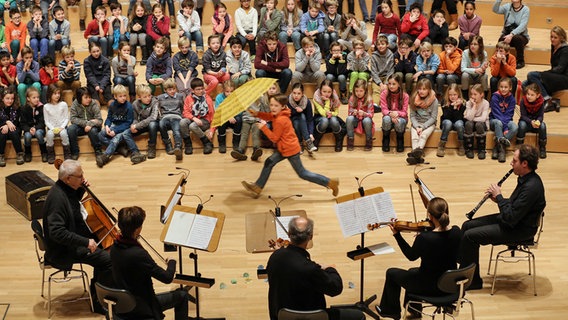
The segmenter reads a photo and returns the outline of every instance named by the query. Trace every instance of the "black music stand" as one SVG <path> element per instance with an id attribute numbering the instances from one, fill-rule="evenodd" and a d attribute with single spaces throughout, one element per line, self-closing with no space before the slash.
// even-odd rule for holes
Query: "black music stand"
<path id="1" fill-rule="evenodd" d="M 193 249 L 193 252 L 189 254 L 189 258 L 194 261 L 194 275 L 196 279 L 202 278 L 198 270 L 198 255 L 197 250 L 202 250 L 210 252 L 216 251 L 219 243 L 221 233 L 225 218 L 225 214 L 203 209 L 202 202 L 196 208 L 177 205 L 174 208 L 171 215 L 169 216 L 160 238 L 166 244 L 166 237 L 171 223 L 174 217 L 174 211 L 180 211 L 185 213 L 213 217 L 217 219 L 214 229 L 209 242 L 206 248 L 198 248 L 182 243 L 170 243 L 168 244 L 177 246 L 179 254 L 180 264 L 180 273 L 182 273 L 182 247 L 187 247 Z M 204 318 L 200 316 L 199 286 L 195 284 L 195 295 L 196 317 L 189 317 L 189 319 L 202 320 L 225 320 L 225 318 Z"/>
<path id="2" fill-rule="evenodd" d="M 348 252 L 347 256 L 353 260 L 360 260 L 360 300 L 352 304 L 339 305 L 331 306 L 331 308 L 346 309 L 357 309 L 365 313 L 374 319 L 380 320 L 380 317 L 373 311 L 369 307 L 370 304 L 377 299 L 376 293 L 364 300 L 364 267 L 365 265 L 363 259 L 371 255 L 365 254 L 370 251 L 365 246 L 365 232 L 360 232 L 360 244 L 356 246 L 356 250 Z M 380 187 L 373 188 L 366 191 L 361 187 L 359 187 L 358 192 L 336 198 L 338 204 L 339 203 L 349 201 L 369 195 L 384 192 L 384 188 Z"/>

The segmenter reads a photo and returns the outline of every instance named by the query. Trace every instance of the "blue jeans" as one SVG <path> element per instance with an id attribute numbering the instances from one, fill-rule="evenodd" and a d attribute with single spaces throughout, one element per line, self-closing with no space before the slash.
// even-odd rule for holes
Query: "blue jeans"
<path id="1" fill-rule="evenodd" d="M 442 133 L 440 139 L 442 141 L 447 141 L 449 132 L 453 129 L 457 132 L 458 138 L 458 140 L 462 141 L 463 140 L 464 130 L 464 122 L 461 120 L 457 120 L 456 122 L 452 123 L 452 121 L 447 119 L 446 119 L 442 121 L 441 125 Z"/>
<path id="2" fill-rule="evenodd" d="M 78 138 L 79 136 L 88 135 L 91 145 L 96 152 L 101 149 L 101 144 L 98 137 L 99 133 L 101 129 L 100 127 L 91 127 L 91 131 L 87 132 L 86 133 L 84 127 L 81 127 L 75 124 L 71 124 L 67 129 L 71 154 L 79 154 L 80 150 L 79 151 Z"/>
<path id="3" fill-rule="evenodd" d="M 300 140 L 301 145 L 302 141 L 306 141 L 310 139 L 310 135 L 308 131 L 307 123 L 305 115 L 302 113 L 298 114 L 298 115 L 291 117 L 292 123 L 297 136 Z"/>
<path id="4" fill-rule="evenodd" d="M 322 117 L 318 117 L 316 120 L 316 130 L 320 133 L 326 133 L 329 127 L 333 133 L 340 133 L 341 129 L 341 126 L 339 120 L 334 116 L 330 117 L 332 118 Z"/>
<path id="5" fill-rule="evenodd" d="M 372 0 L 371 14 L 370 17 L 367 10 L 366 1 L 367 0 L 359 0 L 359 4 L 361 9 L 364 21 L 368 21 L 370 19 L 374 21 L 376 15 L 378 3 L 378 0 Z"/>
<path id="6" fill-rule="evenodd" d="M 100 45 L 102 53 L 103 56 L 107 57 L 108 48 L 108 44 L 109 42 L 107 38 L 108 37 L 101 37 L 95 36 L 89 38 L 88 41 L 89 44 L 93 42 L 94 42 Z"/>
<path id="7" fill-rule="evenodd" d="M 109 156 L 113 155 L 115 151 L 118 146 L 124 139 L 124 132 L 119 133 L 117 134 L 113 137 L 108 136 L 104 130 L 100 130 L 98 137 L 101 144 L 108 146 L 107 147 L 105 151 L 105 155 Z"/>
<path id="8" fill-rule="evenodd" d="M 531 124 L 526 122 L 522 120 L 519 120 L 518 127 L 517 138 L 519 139 L 523 139 L 525 138 L 526 132 L 533 132 L 538 133 L 538 136 L 539 140 L 543 140 L 547 139 L 547 130 L 546 126 L 544 122 L 541 122 L 539 128 L 533 128 Z"/>
<path id="9" fill-rule="evenodd" d="M 551 98 L 550 94 L 547 92 L 542 81 L 541 74 L 541 72 L 537 71 L 529 71 L 527 75 L 527 80 L 523 82 L 522 86 L 525 87 L 529 84 L 534 83 L 538 85 L 541 91 L 541 93 L 544 99 L 547 100 Z"/>
<path id="10" fill-rule="evenodd" d="M 279 79 L 280 92 L 285 93 L 292 78 L 292 72 L 289 68 L 285 68 L 287 69 L 284 69 L 280 72 L 271 72 L 261 69 L 257 69 L 255 73 L 255 77 L 258 78 L 268 77 L 272 78 Z"/>
<path id="11" fill-rule="evenodd" d="M 354 130 L 357 126 L 360 120 L 361 122 L 362 120 L 362 125 L 364 129 L 365 135 L 367 140 L 372 139 L 372 127 L 373 123 L 372 119 L 368 117 L 364 117 L 363 119 L 359 119 L 353 116 L 348 116 L 346 120 L 347 137 L 352 138 L 354 137 Z"/>
<path id="12" fill-rule="evenodd" d="M 298 175 L 302 179 L 312 182 L 325 187 L 328 185 L 330 179 L 326 177 L 309 171 L 305 169 L 301 161 L 299 153 L 289 157 L 284 157 L 280 152 L 276 150 L 272 155 L 265 160 L 263 168 L 259 177 L 255 183 L 258 187 L 264 188 L 274 166 L 281 161 L 287 158 L 292 167 Z"/>
<path id="13" fill-rule="evenodd" d="M 35 137 L 40 145 L 45 144 L 45 131 L 41 129 L 37 129 L 34 135 L 33 135 L 29 132 L 30 131 L 24 132 L 24 146 L 28 147 L 31 146 L 31 142 L 33 137 Z"/>
<path id="14" fill-rule="evenodd" d="M 382 130 L 388 131 L 392 130 L 393 126 L 394 126 L 395 131 L 399 133 L 404 133 L 406 128 L 407 121 L 405 119 L 401 118 L 398 119 L 398 122 L 395 126 L 393 123 L 391 117 L 387 115 L 388 116 L 383 116 L 382 123 Z"/>
<path id="15" fill-rule="evenodd" d="M 159 128 L 162 139 L 165 143 L 169 141 L 169 137 L 168 130 L 171 129 L 173 134 L 174 141 L 175 147 L 181 148 L 182 144 L 182 139 L 180 129 L 180 122 L 181 118 L 169 116 L 166 116 L 159 120 Z"/>
<path id="16" fill-rule="evenodd" d="M 511 140 L 516 136 L 518 128 L 517 124 L 512 121 L 509 121 L 507 125 L 508 129 L 507 133 L 503 133 L 503 123 L 499 120 L 495 119 L 491 119 L 493 120 L 490 120 L 490 129 L 494 131 L 496 141 L 503 137 L 507 138 L 505 139 Z"/>
<path id="17" fill-rule="evenodd" d="M 60 51 L 62 47 L 69 45 L 70 45 L 70 39 L 63 39 L 59 40 L 49 40 L 48 45 L 48 51 L 50 56 L 54 56 L 56 51 Z"/>
<path id="18" fill-rule="evenodd" d="M 33 52 L 33 57 L 35 61 L 39 61 L 39 60 L 48 54 L 48 50 L 49 40 L 46 38 L 39 39 L 35 38 L 31 38 L 30 41 L 30 47 L 32 48 Z"/>
<path id="19" fill-rule="evenodd" d="M 333 82 L 333 81 L 337 81 L 339 84 L 340 92 L 342 92 L 342 93 L 347 91 L 347 76 L 343 74 L 336 76 L 332 74 L 327 74 L 326 77 L 329 80 Z"/>
<path id="20" fill-rule="evenodd" d="M 281 31 L 279 34 L 279 38 L 280 42 L 285 44 L 290 40 L 291 40 L 293 44 L 296 51 L 300 50 L 301 48 L 301 42 L 302 34 L 298 31 L 293 31 L 291 35 L 292 36 L 288 36 L 287 32 Z"/>
<path id="21" fill-rule="evenodd" d="M 192 40 L 195 41 L 196 46 L 196 50 L 202 50 L 204 49 L 203 38 L 202 32 L 198 30 L 199 31 L 189 32 L 184 32 L 184 36 L 190 41 L 190 44 Z"/>
<path id="22" fill-rule="evenodd" d="M 148 132 L 149 136 L 148 145 L 156 145 L 157 139 L 157 134 L 159 130 L 159 121 L 151 121 L 146 128 L 138 130 L 138 133 L 133 133 L 128 129 L 124 134 L 124 138 L 125 142 L 130 150 L 134 151 L 134 150 L 138 151 L 137 147 L 135 148 L 134 136 L 135 137 L 143 133 Z"/>
<path id="23" fill-rule="evenodd" d="M 172 19 L 175 17 L 175 13 L 174 4 L 173 0 L 160 0 L 159 2 L 163 9 L 164 8 L 165 10 L 166 3 L 166 1 L 168 6 L 170 19 Z"/>
<path id="24" fill-rule="evenodd" d="M 131 96 L 135 96 L 136 94 L 136 87 L 135 83 L 136 79 L 134 76 L 130 75 L 126 77 L 116 76 L 115 76 L 113 80 L 115 86 L 120 84 L 128 88 L 129 90 L 129 95 Z"/>

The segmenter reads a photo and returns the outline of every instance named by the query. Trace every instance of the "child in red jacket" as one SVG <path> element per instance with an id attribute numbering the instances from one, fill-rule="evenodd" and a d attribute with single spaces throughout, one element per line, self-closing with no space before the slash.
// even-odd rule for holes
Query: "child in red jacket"
<path id="1" fill-rule="evenodd" d="M 58 74 L 58 68 L 54 66 L 54 61 L 52 57 L 47 55 L 40 59 L 40 65 L 41 67 L 39 71 L 40 81 L 42 87 L 41 94 L 41 100 L 43 104 L 47 103 L 47 88 L 52 84 L 57 84 L 59 79 Z"/>
<path id="2" fill-rule="evenodd" d="M 339 182 L 337 178 L 331 179 L 326 177 L 306 170 L 303 166 L 300 157 L 301 148 L 290 118 L 291 111 L 287 106 L 288 100 L 288 96 L 281 94 L 273 96 L 270 100 L 270 113 L 260 112 L 250 109 L 247 111 L 251 114 L 262 119 L 257 125 L 262 132 L 273 142 L 277 144 L 277 149 L 265 162 L 259 178 L 253 183 L 242 181 L 243 186 L 258 197 L 262 191 L 269 177 L 273 167 L 282 160 L 287 159 L 300 178 L 323 186 L 332 189 L 333 196 L 337 196 Z M 266 121 L 272 121 L 273 130 L 270 130 L 266 125 Z"/>

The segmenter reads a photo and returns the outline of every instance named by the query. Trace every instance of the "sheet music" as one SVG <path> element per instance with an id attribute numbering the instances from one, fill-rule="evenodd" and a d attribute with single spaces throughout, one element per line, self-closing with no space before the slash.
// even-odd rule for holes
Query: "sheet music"
<path id="1" fill-rule="evenodd" d="M 369 231 L 366 225 L 379 222 L 388 222 L 396 216 L 390 195 L 387 191 L 336 204 L 336 212 L 344 237 L 347 237 Z"/>
<path id="2" fill-rule="evenodd" d="M 275 221 L 276 230 L 277 238 L 279 238 L 285 240 L 289 240 L 289 237 L 286 231 L 281 227 L 279 223 Z M 297 215 L 295 216 L 281 216 L 276 218 L 281 222 L 283 226 L 287 228 L 290 222 L 293 218 L 298 217 Z"/>
<path id="3" fill-rule="evenodd" d="M 183 244 L 187 243 L 190 235 L 191 229 L 196 215 L 178 211 L 174 211 L 170 225 L 165 238 L 164 242 L 176 244 Z"/>
<path id="4" fill-rule="evenodd" d="M 342 230 L 343 235 L 345 238 L 364 232 L 364 230 L 361 230 L 361 226 L 357 219 L 355 207 L 353 201 L 347 201 L 335 205 L 336 213 L 338 219 Z"/>
<path id="5" fill-rule="evenodd" d="M 179 201 L 183 195 L 183 188 L 182 186 L 178 186 L 173 196 L 171 201 L 168 204 L 163 214 L 161 221 L 162 223 L 166 223 L 167 220 L 173 209 L 173 207 L 179 203 Z"/>
<path id="6" fill-rule="evenodd" d="M 208 246 L 215 228 L 217 222 L 217 218 L 203 215 L 194 215 L 195 219 L 190 232 L 189 237 L 187 242 L 189 247 L 206 250 Z"/>
<path id="7" fill-rule="evenodd" d="M 421 183 L 420 185 L 420 189 L 421 187 L 423 193 L 429 201 L 435 197 L 433 194 L 424 183 Z"/>
<path id="8" fill-rule="evenodd" d="M 368 249 L 372 251 L 374 255 L 379 255 L 393 253 L 395 252 L 394 248 L 387 243 L 385 242 L 377 244 L 376 245 L 368 246 Z"/>
<path id="9" fill-rule="evenodd" d="M 164 239 L 164 242 L 189 247 L 206 250 L 213 234 L 217 222 L 217 218 L 208 216 L 189 213 L 175 210 L 173 214 L 168 230 Z"/>

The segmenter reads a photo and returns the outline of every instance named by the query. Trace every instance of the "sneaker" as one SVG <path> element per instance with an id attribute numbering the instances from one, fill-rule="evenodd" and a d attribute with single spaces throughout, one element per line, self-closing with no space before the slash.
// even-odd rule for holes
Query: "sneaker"
<path id="1" fill-rule="evenodd" d="M 263 153 L 262 149 L 258 148 L 256 148 L 253 150 L 253 154 L 251 155 L 251 159 L 252 161 L 256 161 L 261 157 Z"/>
<path id="2" fill-rule="evenodd" d="M 318 150 L 318 148 L 316 147 L 311 139 L 307 139 L 309 140 L 306 140 L 306 146 L 309 153 L 310 151 L 310 153 Z"/>
<path id="3" fill-rule="evenodd" d="M 500 137 L 502 138 L 499 138 L 498 142 L 508 147 L 509 146 L 511 145 L 510 141 L 506 138 L 504 137 Z"/>
<path id="4" fill-rule="evenodd" d="M 17 165 L 21 165 L 24 164 L 25 160 L 24 159 L 24 155 L 23 153 L 19 153 L 17 154 L 16 163 Z M 4 157 L 4 155 L 1 156 L 0 167 L 4 167 L 6 164 Z"/>
<path id="5" fill-rule="evenodd" d="M 231 157 L 239 161 L 242 161 L 247 160 L 248 157 L 239 150 L 235 150 L 231 151 Z"/>
<path id="6" fill-rule="evenodd" d="M 32 158 L 32 157 L 31 153 L 25 153 L 24 157 L 24 161 L 27 162 L 31 162 Z M 44 155 L 42 153 L 42 162 L 47 162 L 47 154 L 45 154 L 45 161 L 43 161 L 43 159 Z"/>
<path id="7" fill-rule="evenodd" d="M 254 194 L 258 197 L 262 191 L 262 190 L 263 189 L 254 183 L 250 183 L 245 181 L 241 181 L 242 185 L 244 186 L 246 190 Z"/>
<path id="8" fill-rule="evenodd" d="M 181 160 L 183 159 L 183 155 L 182 151 L 180 147 L 175 147 L 177 148 L 174 148 L 173 152 L 175 156 L 176 160 L 180 161 Z"/>
<path id="9" fill-rule="evenodd" d="M 5 157 L 2 153 L 2 155 L 0 155 L 0 167 L 5 167 L 6 165 Z M 23 161 L 23 158 L 22 159 Z M 23 165 L 23 162 L 22 163 Z"/>
<path id="10" fill-rule="evenodd" d="M 71 159 L 74 160 L 78 160 L 79 156 L 79 154 L 71 154 Z"/>

